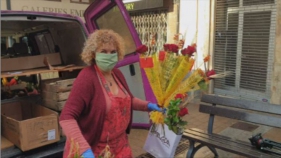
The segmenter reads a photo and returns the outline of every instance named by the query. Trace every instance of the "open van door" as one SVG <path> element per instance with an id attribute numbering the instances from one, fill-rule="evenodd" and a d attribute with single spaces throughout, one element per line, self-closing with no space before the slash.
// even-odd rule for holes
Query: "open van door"
<path id="1" fill-rule="evenodd" d="M 91 33 L 97 29 L 110 29 L 116 32 L 121 35 L 124 40 L 125 46 L 125 58 L 115 66 L 120 69 L 124 75 L 131 91 L 135 97 L 153 102 L 157 102 L 149 84 L 146 76 L 144 70 L 140 68 L 139 61 L 139 55 L 135 51 L 137 47 L 141 45 L 141 42 L 129 15 L 122 1 L 123 0 L 95 0 L 86 10 L 84 14 L 87 29 L 88 28 L 89 33 Z M 133 111 L 133 126 L 138 127 L 149 127 L 150 125 L 149 116 L 147 112 Z"/>

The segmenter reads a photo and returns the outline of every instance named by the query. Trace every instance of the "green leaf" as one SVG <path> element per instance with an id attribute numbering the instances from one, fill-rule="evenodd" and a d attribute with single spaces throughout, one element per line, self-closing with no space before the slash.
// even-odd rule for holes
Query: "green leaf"
<path id="1" fill-rule="evenodd" d="M 170 125 L 168 126 L 169 130 L 172 130 L 172 126 Z"/>
<path id="2" fill-rule="evenodd" d="M 175 106 L 171 108 L 171 110 L 176 111 L 176 112 L 180 110 L 181 109 L 177 106 Z"/>
<path id="3" fill-rule="evenodd" d="M 172 110 L 170 114 L 173 118 L 177 113 L 177 111 L 173 110 L 173 112 Z"/>
<path id="4" fill-rule="evenodd" d="M 180 120 L 179 121 L 178 117 L 174 117 L 173 120 L 174 122 L 178 123 Z"/>
<path id="5" fill-rule="evenodd" d="M 177 107 L 179 104 L 180 106 L 181 100 L 181 99 L 177 99 L 175 103 Z"/>
<path id="6" fill-rule="evenodd" d="M 177 134 L 178 132 L 178 127 L 177 126 L 173 126 L 172 129 L 174 132 L 175 133 Z"/>
<path id="7" fill-rule="evenodd" d="M 165 118 L 164 121 L 167 125 L 171 123 L 169 122 L 171 122 L 169 118 Z"/>
<path id="8" fill-rule="evenodd" d="M 208 88 L 208 84 L 204 81 L 206 80 L 203 80 L 199 82 L 198 85 L 199 86 L 201 90 L 207 90 Z"/>
<path id="9" fill-rule="evenodd" d="M 167 110 L 167 115 L 171 115 L 172 111 L 171 113 L 171 110 Z"/>
<path id="10" fill-rule="evenodd" d="M 185 121 L 181 121 L 183 120 L 179 121 L 179 123 L 177 123 L 181 126 L 183 126 L 187 125 L 187 122 Z"/>
<path id="11" fill-rule="evenodd" d="M 171 100 L 170 103 L 172 105 L 176 104 L 175 103 L 175 100 Z"/>

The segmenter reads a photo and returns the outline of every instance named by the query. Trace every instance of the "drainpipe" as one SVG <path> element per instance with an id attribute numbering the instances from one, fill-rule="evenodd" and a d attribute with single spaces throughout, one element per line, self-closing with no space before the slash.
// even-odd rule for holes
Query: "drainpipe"
<path id="1" fill-rule="evenodd" d="M 6 0 L 7 10 L 11 10 L 11 0 Z"/>

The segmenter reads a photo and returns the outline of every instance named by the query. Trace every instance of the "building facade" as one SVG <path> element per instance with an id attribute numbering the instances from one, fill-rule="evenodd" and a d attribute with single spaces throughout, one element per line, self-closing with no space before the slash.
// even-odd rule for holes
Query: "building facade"
<path id="1" fill-rule="evenodd" d="M 199 59 L 196 63 L 198 66 L 201 61 L 203 56 L 210 54 L 213 58 L 208 68 L 215 69 L 218 73 L 222 72 L 229 71 L 233 74 L 225 78 L 215 80 L 210 89 L 210 93 L 235 97 L 243 99 L 247 99 L 277 104 L 281 104 L 281 26 L 281 0 L 258 0 L 254 1 L 248 0 L 212 0 L 206 1 L 194 0 L 192 1 L 180 0 L 180 32 L 186 32 L 187 45 L 196 35 L 196 40 L 198 44 L 198 50 L 197 54 Z"/>

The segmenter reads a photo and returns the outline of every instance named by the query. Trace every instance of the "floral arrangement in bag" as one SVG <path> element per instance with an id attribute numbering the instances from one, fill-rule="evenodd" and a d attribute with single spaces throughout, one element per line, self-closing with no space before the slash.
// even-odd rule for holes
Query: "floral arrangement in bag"
<path id="1" fill-rule="evenodd" d="M 207 69 L 207 65 L 210 59 L 210 55 L 205 56 L 203 62 L 205 71 L 200 69 L 201 65 L 196 68 L 194 68 L 196 57 L 194 54 L 197 50 L 197 45 L 194 43 L 184 48 L 184 39 L 180 39 L 178 34 L 174 36 L 175 43 L 171 44 L 163 44 L 163 50 L 158 52 L 151 52 L 150 47 L 155 43 L 151 42 L 148 46 L 142 45 L 135 50 L 140 54 L 140 66 L 144 69 L 153 92 L 157 100 L 157 104 L 166 109 L 166 113 L 158 112 L 154 111 L 150 113 L 150 119 L 154 125 L 165 123 L 174 133 L 181 134 L 187 123 L 183 118 L 188 112 L 187 106 L 194 97 L 189 97 L 187 94 L 192 91 L 199 90 L 206 90 L 211 79 L 217 77 L 215 71 Z M 220 75 L 220 77 L 225 75 Z"/>

